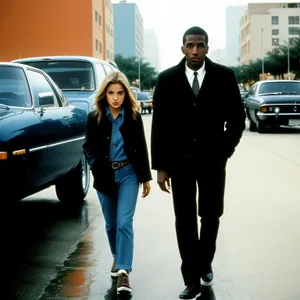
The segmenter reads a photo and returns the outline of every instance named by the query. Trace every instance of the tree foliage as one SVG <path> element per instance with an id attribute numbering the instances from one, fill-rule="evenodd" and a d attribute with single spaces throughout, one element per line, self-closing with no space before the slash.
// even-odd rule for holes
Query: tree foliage
<path id="1" fill-rule="evenodd" d="M 300 36 L 294 40 L 293 45 L 282 45 L 275 48 L 271 51 L 267 52 L 263 62 L 262 59 L 253 60 L 247 65 L 239 65 L 235 67 L 231 67 L 233 70 L 239 83 L 250 84 L 254 82 L 259 80 L 259 77 L 262 72 L 262 67 L 264 64 L 264 74 L 269 73 L 275 76 L 280 76 L 281 79 L 288 71 L 288 52 L 289 50 L 290 72 L 296 74 L 296 78 L 300 79 Z"/>
<path id="2" fill-rule="evenodd" d="M 131 85 L 136 85 L 138 86 L 139 85 L 133 82 L 137 82 L 139 78 L 139 58 L 137 57 L 132 57 L 124 58 L 124 57 L 120 55 L 116 55 L 115 57 L 115 61 L 119 68 L 121 72 L 123 72 L 127 77 Z M 155 68 L 153 67 L 147 62 L 142 59 L 140 61 L 140 73 L 141 85 L 141 89 L 146 90 L 150 90 L 155 84 L 157 76 L 157 72 Z"/>

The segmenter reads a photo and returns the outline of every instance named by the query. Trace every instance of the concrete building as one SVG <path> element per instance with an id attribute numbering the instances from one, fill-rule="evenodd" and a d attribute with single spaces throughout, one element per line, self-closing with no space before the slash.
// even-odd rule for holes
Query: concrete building
<path id="1" fill-rule="evenodd" d="M 0 1 L 0 10 L 1 14 L 0 23 L 0 36 L 1 42 L 0 61 L 9 61 L 14 59 L 34 56 L 67 55 L 84 55 L 91 56 L 106 60 L 113 60 L 114 56 L 114 41 L 113 6 L 110 0 L 45 0 L 41 1 L 31 0 L 16 0 L 12 1 Z"/>
<path id="2" fill-rule="evenodd" d="M 160 62 L 159 52 L 159 48 L 155 31 L 154 29 L 144 29 L 144 58 L 147 62 L 151 63 L 149 64 L 156 69 L 156 71 L 160 72 L 161 71 Z"/>
<path id="3" fill-rule="evenodd" d="M 140 12 L 136 3 L 128 3 L 124 0 L 117 3 L 113 4 L 114 10 L 114 27 L 115 49 L 115 55 L 121 55 L 124 57 L 144 57 L 144 49 L 143 26 L 143 20 Z"/>
<path id="4" fill-rule="evenodd" d="M 300 3 L 290 3 L 287 2 L 283 3 L 256 3 L 258 4 L 251 3 L 247 5 L 247 9 L 240 22 L 240 64 L 248 64 L 250 60 L 261 59 L 265 56 L 267 52 L 280 45 L 287 45 L 292 43 L 295 38 L 299 37 L 300 31 Z"/>
<path id="5" fill-rule="evenodd" d="M 240 50 L 240 42 L 239 38 L 240 30 L 240 21 L 245 12 L 246 8 L 246 6 L 228 6 L 226 9 L 226 64 L 229 66 L 235 66 L 239 64 Z"/>

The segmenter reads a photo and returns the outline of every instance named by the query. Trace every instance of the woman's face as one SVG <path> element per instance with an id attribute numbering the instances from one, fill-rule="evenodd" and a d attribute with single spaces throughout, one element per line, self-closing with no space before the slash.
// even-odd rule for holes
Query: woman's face
<path id="1" fill-rule="evenodd" d="M 117 83 L 117 84 L 112 83 L 107 86 L 106 93 L 106 97 L 109 107 L 110 111 L 118 112 L 121 110 L 123 102 L 124 102 L 125 98 L 125 91 L 124 87 L 120 84 Z"/>

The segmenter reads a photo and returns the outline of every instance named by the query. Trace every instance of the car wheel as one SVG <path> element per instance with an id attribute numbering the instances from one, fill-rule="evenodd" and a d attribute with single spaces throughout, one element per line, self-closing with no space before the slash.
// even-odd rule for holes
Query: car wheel
<path id="1" fill-rule="evenodd" d="M 253 121 L 251 117 L 248 118 L 249 122 L 249 130 L 250 132 L 254 132 L 258 129 L 255 127 L 257 127 L 255 122 Z"/>
<path id="2" fill-rule="evenodd" d="M 76 167 L 70 171 L 59 180 L 56 184 L 56 192 L 58 199 L 62 202 L 70 204 L 76 204 L 81 203 L 84 199 L 88 191 L 90 183 L 90 171 L 89 166 L 86 159 L 84 155 L 82 155 L 80 161 Z"/>
<path id="3" fill-rule="evenodd" d="M 259 133 L 264 133 L 266 128 L 265 124 L 261 121 L 259 120 L 257 120 L 257 124 L 256 125 L 258 134 Z"/>

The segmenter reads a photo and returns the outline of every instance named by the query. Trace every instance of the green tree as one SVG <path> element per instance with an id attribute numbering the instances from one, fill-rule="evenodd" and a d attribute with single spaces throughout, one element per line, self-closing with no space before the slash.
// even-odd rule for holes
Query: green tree
<path id="1" fill-rule="evenodd" d="M 116 55 L 115 57 L 115 61 L 119 68 L 121 72 L 123 72 L 127 77 L 131 85 L 138 79 L 139 79 L 139 58 L 137 57 L 132 57 L 124 58 L 124 57 L 120 55 Z M 145 62 L 142 58 L 140 61 L 140 70 L 141 88 L 144 89 L 151 89 L 154 85 L 156 81 L 157 76 L 157 72 L 154 67 L 153 67 L 147 62 Z"/>

